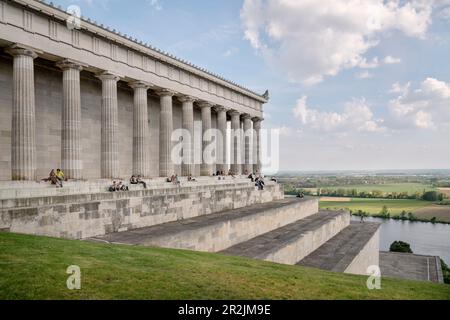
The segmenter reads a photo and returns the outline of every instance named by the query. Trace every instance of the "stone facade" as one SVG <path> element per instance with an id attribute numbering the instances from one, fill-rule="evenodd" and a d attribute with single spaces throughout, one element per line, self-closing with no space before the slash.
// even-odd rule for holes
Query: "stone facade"
<path id="1" fill-rule="evenodd" d="M 2 209 L 0 209 L 0 229 L 12 232 L 78 239 L 104 235 L 115 232 L 129 230 L 161 224 L 248 206 L 259 203 L 269 202 L 283 198 L 283 193 L 279 185 L 269 184 L 264 191 L 256 190 L 253 185 L 235 186 L 227 184 L 224 185 L 208 185 L 192 186 L 181 188 L 174 187 L 114 193 L 95 193 L 91 194 L 19 199 L 2 201 Z"/>
<path id="2" fill-rule="evenodd" d="M 0 32 L 0 94 L 2 101 L 0 108 L 0 180 L 33 180 L 46 177 L 51 168 L 62 168 L 69 179 L 122 178 L 138 173 L 146 177 L 169 176 L 175 174 L 210 175 L 219 168 L 225 172 L 229 165 L 224 163 L 223 156 L 211 163 L 203 163 L 201 155 L 210 144 L 209 128 L 218 128 L 218 115 L 221 111 L 220 130 L 224 128 L 233 113 L 236 131 L 241 128 L 240 123 L 245 118 L 245 129 L 250 132 L 249 138 L 239 143 L 240 150 L 236 150 L 240 163 L 235 163 L 233 169 L 237 173 L 260 167 L 254 159 L 260 159 L 259 155 L 250 156 L 254 152 L 260 152 L 260 147 L 249 143 L 260 143 L 259 132 L 263 104 L 267 102 L 267 98 L 178 59 L 89 21 L 82 20 L 79 29 L 68 28 L 69 14 L 42 2 L 30 0 L 0 0 L 1 7 Z M 182 122 L 182 105 L 186 99 L 192 99 L 194 120 L 202 123 L 199 131 L 200 139 L 194 138 L 194 159 L 200 154 L 200 162 L 187 164 L 190 170 L 182 170 L 183 165 L 172 160 L 171 153 L 174 142 L 170 141 L 173 130 L 179 128 L 192 130 L 191 123 Z M 222 149 L 214 153 L 226 154 L 227 145 L 217 144 Z M 202 144 L 202 133 L 208 137 Z M 225 109 L 231 114 L 222 114 Z"/>

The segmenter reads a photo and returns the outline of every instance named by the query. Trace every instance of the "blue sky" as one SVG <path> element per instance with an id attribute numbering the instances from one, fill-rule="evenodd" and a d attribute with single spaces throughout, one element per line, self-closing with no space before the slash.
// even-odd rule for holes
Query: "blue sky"
<path id="1" fill-rule="evenodd" d="M 64 8 L 74 4 L 81 6 L 82 14 L 210 70 L 260 93 L 270 89 L 272 99 L 265 107 L 265 128 L 279 128 L 281 133 L 280 152 L 281 170 L 392 169 L 450 168 L 450 48 L 450 0 L 330 0 L 326 1 L 304 0 L 113 0 L 53 0 Z"/>

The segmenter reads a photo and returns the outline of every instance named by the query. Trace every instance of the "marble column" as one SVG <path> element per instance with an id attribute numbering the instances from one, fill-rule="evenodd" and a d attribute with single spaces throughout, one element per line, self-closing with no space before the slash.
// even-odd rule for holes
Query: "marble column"
<path id="1" fill-rule="evenodd" d="M 215 110 L 217 114 L 217 128 L 219 136 L 216 139 L 217 169 L 219 171 L 223 171 L 227 174 L 227 150 L 226 146 L 227 146 L 226 142 L 227 124 L 227 109 L 221 106 L 215 106 Z"/>
<path id="2" fill-rule="evenodd" d="M 241 174 L 241 136 L 240 117 L 240 113 L 234 110 L 230 113 L 231 117 L 231 156 L 232 154 L 231 161 L 231 170 L 236 176 Z"/>
<path id="3" fill-rule="evenodd" d="M 149 144 L 148 108 L 148 97 L 147 93 L 149 86 L 141 81 L 135 81 L 128 84 L 134 89 L 133 129 L 133 175 L 145 177 L 149 177 L 150 173 Z"/>
<path id="4" fill-rule="evenodd" d="M 118 116 L 117 82 L 121 79 L 115 74 L 109 72 L 105 72 L 97 76 L 102 80 L 102 95 L 101 118 L 101 175 L 103 179 L 111 179 L 118 178 L 120 174 L 119 165 Z"/>
<path id="5" fill-rule="evenodd" d="M 183 138 L 183 151 L 182 174 L 183 176 L 187 176 L 194 175 L 195 170 L 194 147 L 194 108 L 193 104 L 196 100 L 195 98 L 188 96 L 184 96 L 179 98 L 182 103 L 182 118 Z"/>
<path id="6" fill-rule="evenodd" d="M 250 115 L 246 114 L 243 116 L 244 126 L 243 130 L 244 136 L 244 172 L 246 171 L 248 175 L 253 172 L 252 156 L 253 150 L 251 149 L 252 145 L 252 118 Z"/>
<path id="7" fill-rule="evenodd" d="M 252 119 L 253 123 L 253 162 L 254 172 L 261 175 L 261 135 L 260 137 L 261 124 L 263 120 L 264 119 L 256 117 Z"/>
<path id="8" fill-rule="evenodd" d="M 213 165 L 210 152 L 209 153 L 207 149 L 212 142 L 212 134 L 211 130 L 212 124 L 211 116 L 212 104 L 206 102 L 202 102 L 198 104 L 201 108 L 202 122 L 202 162 L 200 168 L 200 172 L 201 176 L 212 176 L 213 172 Z"/>
<path id="9" fill-rule="evenodd" d="M 62 169 L 67 179 L 82 179 L 82 171 L 83 169 L 81 151 L 81 105 L 80 82 L 80 72 L 84 67 L 80 64 L 67 59 L 57 63 L 57 66 L 63 70 L 63 97 L 62 120 L 61 155 L 61 161 Z"/>
<path id="10" fill-rule="evenodd" d="M 35 119 L 35 98 L 34 75 L 34 60 L 37 56 L 36 52 L 30 49 L 18 45 L 14 45 L 5 50 L 13 56 L 13 90 L 12 109 L 11 156 L 12 180 L 35 180 L 36 164 Z"/>
<path id="11" fill-rule="evenodd" d="M 160 97 L 161 112 L 160 113 L 160 131 L 159 152 L 160 150 L 159 159 L 159 165 L 160 177 L 169 177 L 174 174 L 174 166 L 171 155 L 173 143 L 172 144 L 173 122 L 173 97 L 175 93 L 169 90 L 161 90 L 157 92 Z"/>

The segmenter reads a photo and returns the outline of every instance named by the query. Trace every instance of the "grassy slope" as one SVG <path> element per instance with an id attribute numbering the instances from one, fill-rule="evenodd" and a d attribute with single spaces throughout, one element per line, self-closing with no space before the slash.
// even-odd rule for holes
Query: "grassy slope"
<path id="1" fill-rule="evenodd" d="M 366 287 L 366 277 L 338 274 L 292 266 L 288 266 L 221 255 L 175 250 L 102 244 L 38 237 L 0 233 L 0 299 L 208 299 L 450 299 L 450 286 L 417 282 L 382 279 L 382 290 L 369 291 Z M 82 273 L 82 291 L 70 291 L 66 289 L 66 268 L 70 265 L 80 265 Z"/>

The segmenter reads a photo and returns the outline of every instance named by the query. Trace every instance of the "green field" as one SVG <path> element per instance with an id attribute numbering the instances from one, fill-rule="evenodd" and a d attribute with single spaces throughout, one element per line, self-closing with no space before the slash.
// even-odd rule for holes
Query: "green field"
<path id="1" fill-rule="evenodd" d="M 417 183 L 399 183 L 395 184 L 370 184 L 352 185 L 348 185 L 336 187 L 321 187 L 324 189 L 334 190 L 343 189 L 355 189 L 359 192 L 364 192 L 381 191 L 386 193 L 390 193 L 397 192 L 395 193 L 407 192 L 412 195 L 417 192 L 430 191 L 437 190 L 433 186 Z M 317 191 L 317 188 L 307 188 L 304 190 L 309 190 L 315 192 Z"/>
<path id="2" fill-rule="evenodd" d="M 337 201 L 320 201 L 320 209 L 329 209 L 333 210 L 346 209 L 351 210 L 354 212 L 361 210 L 367 212 L 371 214 L 378 214 L 382 210 L 383 206 L 387 206 L 388 209 L 391 214 L 396 215 L 400 214 L 403 211 L 410 212 L 430 206 L 432 203 L 425 201 L 419 200 L 399 199 L 401 200 L 381 199 L 359 198 L 354 198 L 347 202 Z"/>
<path id="3" fill-rule="evenodd" d="M 368 290 L 366 286 L 367 277 L 326 272 L 318 270 L 213 254 L 176 250 L 131 246 L 99 244 L 95 243 L 0 233 L 0 299 L 427 299 L 450 299 L 450 286 L 420 282 L 396 280 L 383 278 L 381 290 Z M 78 265 L 81 269 L 81 290 L 71 291 L 66 288 L 67 277 L 66 270 L 69 265 Z"/>

